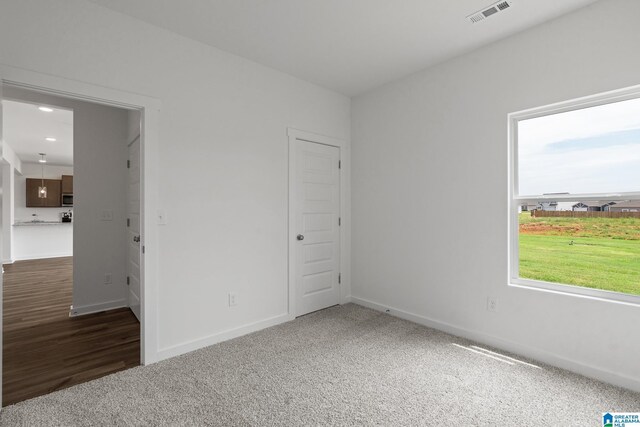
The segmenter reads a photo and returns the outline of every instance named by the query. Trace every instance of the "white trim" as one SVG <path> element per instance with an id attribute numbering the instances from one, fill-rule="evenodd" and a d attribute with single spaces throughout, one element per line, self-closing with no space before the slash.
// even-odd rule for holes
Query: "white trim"
<path id="1" fill-rule="evenodd" d="M 3 259 L 2 264 L 12 264 L 16 261 L 13 259 L 9 259 L 8 260 L 4 260 Z"/>
<path id="2" fill-rule="evenodd" d="M 69 316 L 74 317 L 106 311 L 115 309 L 128 307 L 127 301 L 124 298 L 119 300 L 109 301 L 102 303 L 75 307 L 70 305 L 70 311 Z"/>
<path id="3" fill-rule="evenodd" d="M 474 330 L 460 327 L 406 311 L 361 298 L 352 297 L 353 303 L 395 316 L 418 324 L 445 332 L 449 334 L 477 342 L 553 366 L 621 387 L 640 392 L 640 378 L 631 378 L 603 369 L 589 365 L 548 352 L 497 337 Z"/>
<path id="4" fill-rule="evenodd" d="M 147 96 L 105 87 L 28 70 L 0 64 L 0 84 L 4 83 L 60 96 L 128 109 L 138 109 L 141 113 L 141 228 L 142 244 L 146 250 L 141 259 L 141 344 L 140 355 L 142 364 L 149 364 L 158 360 L 158 330 L 157 311 L 158 275 L 159 263 L 158 248 L 159 242 L 153 213 L 158 211 L 159 141 L 159 111 L 162 103 L 157 99 Z"/>
<path id="5" fill-rule="evenodd" d="M 161 106 L 160 100 L 144 95 L 118 90 L 83 82 L 16 67 L 0 63 L 0 73 L 3 83 L 54 95 L 106 105 L 129 109 L 137 109 L 141 107 L 160 110 Z"/>
<path id="6" fill-rule="evenodd" d="M 518 204 L 515 199 L 515 190 L 518 179 L 518 171 L 515 166 L 517 161 L 517 131 L 516 120 L 508 115 L 507 128 L 507 149 L 508 175 L 507 179 L 508 209 L 507 222 L 508 226 L 507 241 L 507 261 L 506 284 L 510 283 L 513 276 L 519 276 L 519 213 Z"/>
<path id="7" fill-rule="evenodd" d="M 640 199 L 640 192 L 623 192 L 614 194 L 609 193 L 591 194 L 573 194 L 543 195 L 534 195 L 520 196 L 514 195 L 513 200 L 520 202 L 533 202 L 550 200 L 548 201 L 594 201 L 592 200 L 601 201 L 618 201 L 621 199 L 627 200 Z"/>
<path id="8" fill-rule="evenodd" d="M 535 280 L 519 278 L 511 278 L 509 285 L 511 287 L 543 291 L 577 297 L 592 299 L 605 302 L 622 304 L 636 306 L 640 306 L 640 295 L 628 294 L 586 287 Z"/>
<path id="9" fill-rule="evenodd" d="M 235 328 L 213 334 L 203 338 L 200 338 L 158 350 L 158 361 L 181 355 L 190 352 L 238 337 L 267 328 L 286 322 L 290 320 L 290 316 L 287 313 L 276 316 Z"/>
<path id="10" fill-rule="evenodd" d="M 640 97 L 640 85 L 635 85 L 629 87 L 573 99 L 551 104 L 510 113 L 508 117 L 517 121 L 551 115 L 569 111 L 628 100 Z"/>
<path id="11" fill-rule="evenodd" d="M 69 252 L 71 253 L 66 253 L 62 254 L 58 253 L 54 254 L 48 254 L 33 256 L 19 256 L 14 258 L 14 261 L 34 260 L 37 259 L 56 258 L 67 257 L 71 257 L 73 256 L 73 252 Z"/>
<path id="12" fill-rule="evenodd" d="M 604 201 L 640 199 L 640 192 L 600 193 L 584 194 L 518 195 L 518 145 L 517 140 L 518 122 L 523 120 L 591 107 L 640 98 L 640 85 L 630 87 L 612 91 L 511 113 L 507 117 L 508 130 L 507 134 L 508 148 L 508 261 L 507 282 L 508 286 L 542 290 L 573 296 L 592 298 L 604 301 L 640 305 L 640 296 L 572 285 L 521 278 L 519 274 L 519 218 L 518 206 L 524 202 L 537 202 L 546 200 L 567 201 L 586 201 L 595 200 Z"/>
<path id="13" fill-rule="evenodd" d="M 320 134 L 304 131 L 289 127 L 287 130 L 287 135 L 289 136 L 289 140 L 294 139 L 323 144 L 337 147 L 342 148 L 346 143 L 346 141 L 336 138 Z"/>
<path id="14" fill-rule="evenodd" d="M 339 148 L 341 165 L 340 174 L 340 215 L 341 219 L 340 236 L 340 272 L 341 276 L 340 293 L 340 304 L 347 304 L 351 289 L 351 247 L 350 243 L 351 229 L 351 203 L 350 190 L 351 186 L 350 153 L 350 146 L 349 141 L 310 132 L 304 131 L 289 127 L 287 131 L 289 143 L 288 204 L 288 316 L 289 320 L 295 319 L 295 266 L 292 262 L 295 257 L 295 237 L 297 233 L 293 219 L 295 215 L 294 197 L 295 193 L 295 174 L 296 168 L 295 157 L 295 145 L 298 140 L 333 146 Z"/>

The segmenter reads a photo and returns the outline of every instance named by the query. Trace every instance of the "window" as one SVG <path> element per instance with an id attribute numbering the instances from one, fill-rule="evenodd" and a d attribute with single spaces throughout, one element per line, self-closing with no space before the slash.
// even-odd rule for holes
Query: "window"
<path id="1" fill-rule="evenodd" d="M 509 114 L 510 154 L 510 279 L 513 285 L 535 287 L 640 304 L 640 86 L 521 112 Z"/>

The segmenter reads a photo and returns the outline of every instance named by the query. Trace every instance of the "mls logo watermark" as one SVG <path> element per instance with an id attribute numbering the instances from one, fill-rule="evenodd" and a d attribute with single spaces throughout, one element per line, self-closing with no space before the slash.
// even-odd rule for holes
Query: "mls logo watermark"
<path id="1" fill-rule="evenodd" d="M 603 427 L 622 427 L 633 426 L 640 427 L 640 412 L 636 413 L 617 413 L 603 413 L 602 418 L 602 423 Z"/>

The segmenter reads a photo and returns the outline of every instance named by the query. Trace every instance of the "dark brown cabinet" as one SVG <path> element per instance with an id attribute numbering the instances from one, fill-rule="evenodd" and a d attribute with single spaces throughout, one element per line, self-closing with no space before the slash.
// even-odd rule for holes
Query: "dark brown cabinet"
<path id="1" fill-rule="evenodd" d="M 64 194 L 73 194 L 73 176 L 71 175 L 62 175 L 61 184 L 61 193 Z"/>
<path id="2" fill-rule="evenodd" d="M 35 178 L 26 178 L 26 207 L 62 207 L 62 180 L 45 179 L 44 184 L 47 189 L 47 198 L 38 198 L 38 192 L 39 188 L 42 184 L 42 180 Z"/>

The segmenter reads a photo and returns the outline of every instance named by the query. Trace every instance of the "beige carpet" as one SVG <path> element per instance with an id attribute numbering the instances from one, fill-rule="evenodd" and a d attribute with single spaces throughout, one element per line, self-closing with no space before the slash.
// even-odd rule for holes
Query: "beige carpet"
<path id="1" fill-rule="evenodd" d="M 64 426 L 175 425 L 268 426 L 335 425 L 434 426 L 474 425 L 491 426 L 601 426 L 602 411 L 640 411 L 640 394 L 615 387 L 547 366 L 538 368 L 502 358 L 498 360 L 469 350 L 471 342 L 361 307 L 351 304 L 314 313 L 291 322 L 146 367 L 136 368 L 5 408 L 0 415 L 2 425 L 30 426 L 51 425 Z"/>

